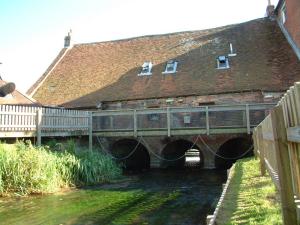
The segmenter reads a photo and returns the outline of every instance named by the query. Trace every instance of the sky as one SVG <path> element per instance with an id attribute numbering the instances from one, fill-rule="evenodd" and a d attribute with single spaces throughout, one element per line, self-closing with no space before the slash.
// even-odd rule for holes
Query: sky
<path id="1" fill-rule="evenodd" d="M 2 79 L 16 84 L 18 90 L 25 92 L 41 76 L 63 47 L 65 34 L 72 28 L 72 44 L 80 43 L 97 42 L 153 34 L 159 34 L 193 30 L 199 30 L 248 21 L 254 19 L 264 17 L 268 0 L 262 0 L 147 0 L 32 0 L 0 0 L 0 64 L 0 75 Z M 277 4 L 278 0 L 271 0 L 272 4 Z"/>

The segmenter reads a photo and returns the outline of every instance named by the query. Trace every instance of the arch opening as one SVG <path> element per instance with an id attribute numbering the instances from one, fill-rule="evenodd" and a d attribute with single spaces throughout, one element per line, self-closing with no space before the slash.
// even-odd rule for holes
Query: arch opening
<path id="1" fill-rule="evenodd" d="M 123 139 L 118 141 L 113 144 L 111 149 L 111 153 L 116 159 L 117 157 L 116 161 L 121 164 L 124 170 L 129 171 L 137 171 L 147 169 L 151 168 L 150 167 L 150 156 L 145 146 L 140 143 L 136 140 L 132 139 Z"/>
<path id="2" fill-rule="evenodd" d="M 215 156 L 215 167 L 218 169 L 229 169 L 238 159 L 253 156 L 253 145 L 252 140 L 253 139 L 249 138 L 238 137 L 238 138 L 231 139 L 222 144 L 217 153 L 218 156 Z M 220 158 L 223 157 L 225 158 Z"/>
<path id="3" fill-rule="evenodd" d="M 198 146 L 194 145 L 194 147 L 192 142 L 185 140 L 177 140 L 167 144 L 162 151 L 162 158 L 167 160 L 163 160 L 162 165 L 163 168 L 174 168 L 195 167 L 202 167 L 203 165 L 204 158 L 202 153 Z"/>

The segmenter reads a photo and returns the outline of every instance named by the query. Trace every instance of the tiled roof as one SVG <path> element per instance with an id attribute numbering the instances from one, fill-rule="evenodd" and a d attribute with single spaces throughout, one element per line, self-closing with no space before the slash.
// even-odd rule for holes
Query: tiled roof
<path id="1" fill-rule="evenodd" d="M 0 105 L 5 105 L 3 104 L 12 105 L 37 105 L 37 102 L 31 98 L 23 94 L 16 90 L 9 94 L 4 97 L 0 97 Z M 0 79 L 0 87 L 6 84 L 8 83 Z"/>
<path id="2" fill-rule="evenodd" d="M 285 90 L 295 81 L 300 79 L 300 64 L 291 48 L 284 37 L 275 21 L 264 18 L 240 24 L 200 31 L 183 32 L 171 34 L 148 36 L 116 41 L 74 45 L 66 54 L 35 93 L 33 97 L 44 104 L 53 105 L 63 105 L 67 107 L 84 107 L 95 106 L 98 102 L 154 98 L 197 95 L 203 95 L 252 90 L 275 91 Z M 216 69 L 216 56 L 229 54 L 229 43 L 232 43 L 237 56 L 229 58 L 230 69 L 222 70 Z M 171 59 L 178 60 L 177 74 L 161 74 L 165 69 L 166 62 Z M 151 76 L 137 76 L 141 69 L 142 64 L 146 61 L 151 61 L 153 65 Z"/>

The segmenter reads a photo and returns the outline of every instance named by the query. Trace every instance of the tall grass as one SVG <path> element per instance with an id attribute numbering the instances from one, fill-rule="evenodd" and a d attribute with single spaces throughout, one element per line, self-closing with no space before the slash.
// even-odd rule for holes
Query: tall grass
<path id="1" fill-rule="evenodd" d="M 35 193 L 48 193 L 57 191 L 63 187 L 100 184 L 98 183 L 108 182 L 121 176 L 121 170 L 113 160 L 108 156 L 99 152 L 91 152 L 83 150 L 80 151 L 76 150 L 74 142 L 71 141 L 65 145 L 60 144 L 61 151 L 53 151 L 48 146 L 40 147 L 31 146 L 31 143 L 18 142 L 12 145 L 0 143 L 0 195 L 4 195 L 12 193 L 17 193 L 23 195 Z"/>

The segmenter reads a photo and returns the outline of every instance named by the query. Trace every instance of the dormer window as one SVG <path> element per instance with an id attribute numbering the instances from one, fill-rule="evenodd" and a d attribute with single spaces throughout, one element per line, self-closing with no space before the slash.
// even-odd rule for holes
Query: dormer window
<path id="1" fill-rule="evenodd" d="M 217 59 L 217 69 L 227 69 L 229 68 L 229 64 L 228 57 L 226 56 L 218 56 Z"/>
<path id="2" fill-rule="evenodd" d="M 176 72 L 178 62 L 174 60 L 169 60 L 171 61 L 168 61 L 166 65 L 165 70 L 163 73 L 164 74 L 172 73 L 176 73 L 177 71 Z"/>
<path id="3" fill-rule="evenodd" d="M 143 66 L 142 64 L 142 69 L 140 73 L 141 74 L 137 74 L 140 76 L 147 75 L 152 75 L 151 71 L 152 69 L 152 63 L 150 62 L 144 62 Z"/>

